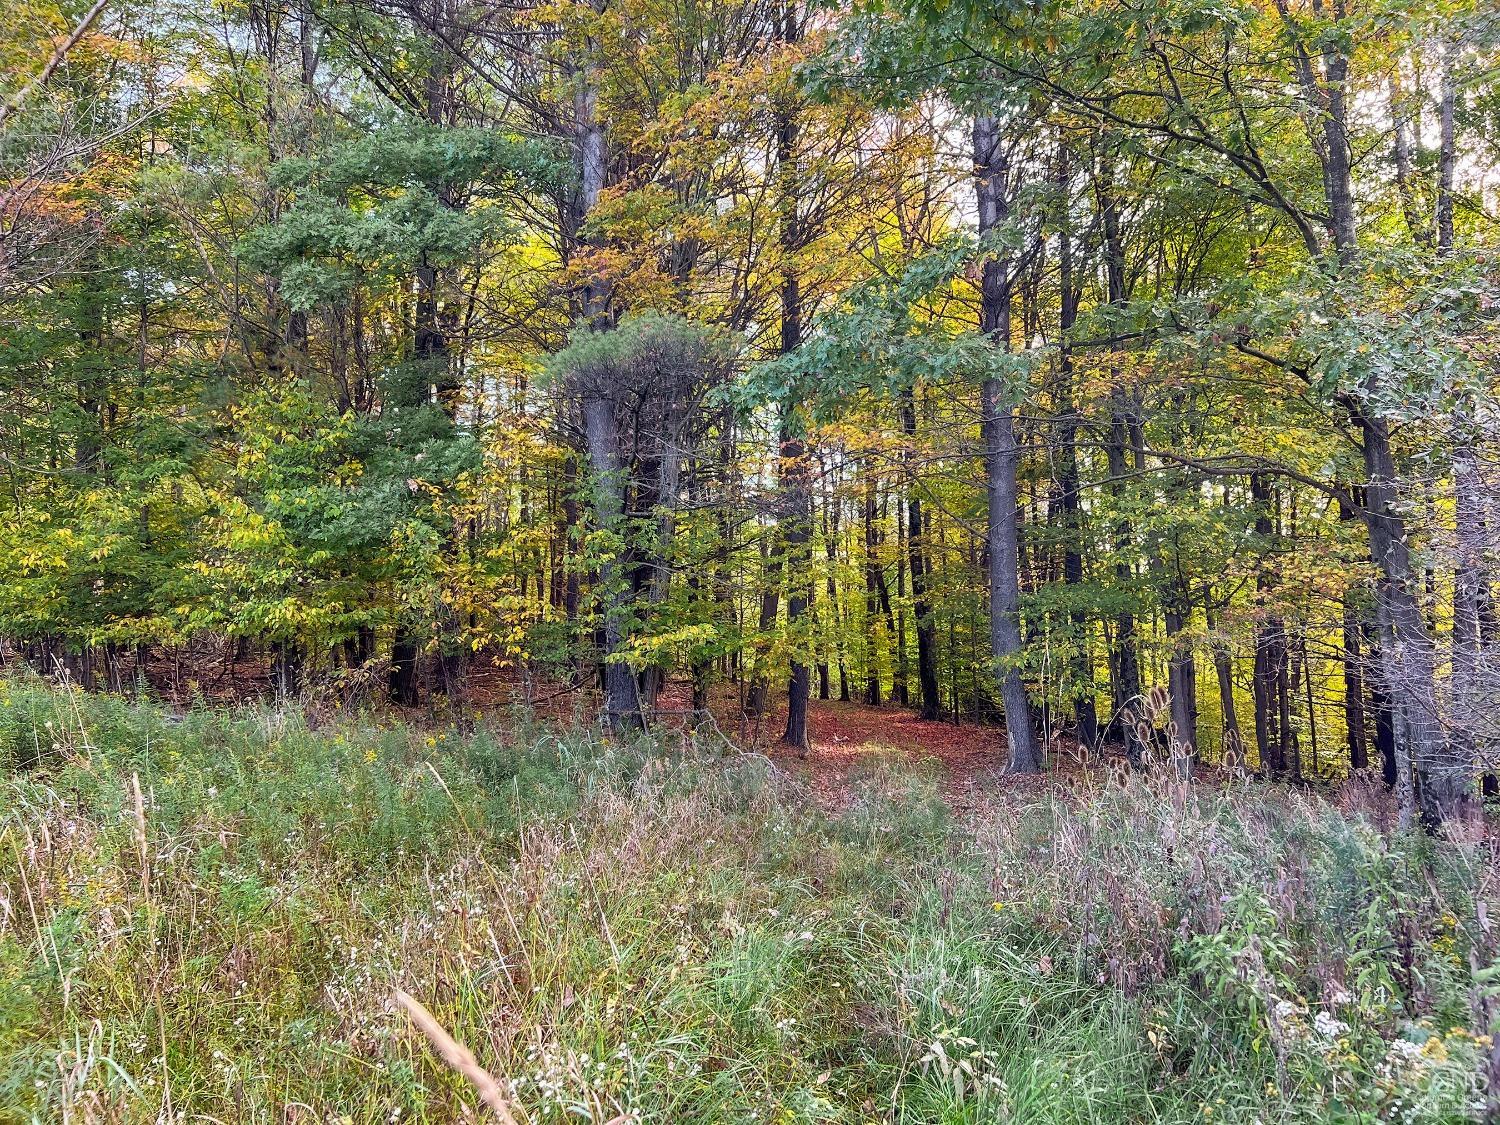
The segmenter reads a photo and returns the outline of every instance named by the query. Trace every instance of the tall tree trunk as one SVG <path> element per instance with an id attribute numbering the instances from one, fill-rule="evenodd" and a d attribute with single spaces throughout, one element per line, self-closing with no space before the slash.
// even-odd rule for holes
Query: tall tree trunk
<path id="1" fill-rule="evenodd" d="M 819 657 L 816 668 L 818 699 L 826 701 L 832 698 L 832 681 L 828 650 L 831 645 L 836 657 L 839 646 L 837 620 L 836 581 L 834 575 L 834 545 L 830 529 L 829 506 L 826 490 L 819 490 L 819 513 L 824 551 L 823 577 L 826 594 L 819 627 L 820 639 Z M 826 476 L 827 468 L 820 458 L 820 475 Z"/>
<path id="2" fill-rule="evenodd" d="M 1166 603 L 1164 607 L 1164 626 L 1169 648 L 1168 665 L 1168 681 L 1171 717 L 1179 752 L 1188 758 L 1194 757 L 1197 749 L 1197 717 L 1196 662 L 1191 642 L 1185 637 L 1190 610 L 1189 591 L 1180 573 L 1176 573 L 1168 579 Z"/>
<path id="3" fill-rule="evenodd" d="M 791 661 L 788 682 L 788 715 L 781 742 L 803 753 L 808 750 L 808 715 L 811 691 L 811 669 L 798 631 L 809 608 L 811 521 L 811 474 L 805 444 L 800 437 L 788 433 L 782 443 L 783 459 L 786 468 L 782 478 L 788 495 L 789 518 L 785 537 L 789 578 L 787 601 L 788 630 L 793 635 L 794 655 Z"/>
<path id="4" fill-rule="evenodd" d="M 673 568 L 672 550 L 681 482 L 687 412 L 686 403 L 679 401 L 669 404 L 664 416 L 655 490 L 656 528 L 650 556 L 646 565 L 646 600 L 648 611 L 654 613 L 665 603 L 670 591 Z M 659 664 L 653 664 L 642 670 L 640 692 L 642 707 L 648 711 L 655 707 L 665 671 Z"/>
<path id="5" fill-rule="evenodd" d="M 867 465 L 864 484 L 863 512 L 865 589 L 866 679 L 864 702 L 870 706 L 879 706 L 881 702 L 881 682 L 878 655 L 879 590 L 878 579 L 879 563 L 877 553 L 875 480 L 872 467 Z"/>
<path id="6" fill-rule="evenodd" d="M 1387 788 L 1393 788 L 1397 785 L 1396 728 L 1393 704 L 1386 691 L 1381 671 L 1385 666 L 1381 645 L 1382 632 L 1375 621 L 1364 621 L 1361 632 L 1367 657 L 1365 666 L 1373 673 L 1367 677 L 1372 721 L 1372 746 L 1380 762 L 1382 779 Z"/>
<path id="7" fill-rule="evenodd" d="M 1361 417 L 1366 470 L 1368 478 L 1365 518 L 1373 554 L 1380 571 L 1376 589 L 1380 615 L 1383 688 L 1394 705 L 1397 737 L 1398 788 L 1402 783 L 1400 771 L 1403 760 L 1411 762 L 1423 821 L 1432 828 L 1455 814 L 1472 791 L 1472 762 L 1463 760 L 1462 748 L 1444 732 L 1437 699 L 1435 646 L 1422 611 L 1403 516 L 1399 514 L 1394 459 L 1391 451 L 1388 425 L 1383 418 Z"/>
<path id="8" fill-rule="evenodd" d="M 1343 601 L 1341 658 L 1344 693 L 1344 709 L 1349 766 L 1351 770 L 1364 770 L 1369 763 L 1364 694 L 1364 673 L 1362 649 L 1363 628 L 1355 589 L 1345 592 Z M 1357 519 L 1359 514 L 1350 505 L 1340 502 L 1339 518 L 1341 522 Z"/>
<path id="9" fill-rule="evenodd" d="M 1268 564 L 1263 564 L 1256 578 L 1261 617 L 1256 631 L 1252 680 L 1256 740 L 1260 770 L 1270 776 L 1280 776 L 1286 769 L 1286 759 L 1281 697 L 1286 659 L 1285 631 L 1281 618 L 1267 608 L 1266 603 L 1273 595 L 1276 582 Z M 1265 474 L 1251 473 L 1250 480 L 1252 502 L 1255 506 L 1255 531 L 1268 555 L 1272 553 L 1274 528 L 1271 506 L 1274 498 Z"/>
<path id="10" fill-rule="evenodd" d="M 849 681 L 844 636 L 843 604 L 839 596 L 837 575 L 841 520 L 840 499 L 833 485 L 825 483 L 825 505 L 826 603 L 839 681 L 839 699 L 844 702 L 850 701 Z"/>
<path id="11" fill-rule="evenodd" d="M 1454 183 L 1457 154 L 1455 112 L 1457 89 L 1455 72 L 1457 51 L 1457 45 L 1450 37 L 1442 46 L 1440 63 L 1438 181 L 1434 217 L 1434 223 L 1437 249 L 1441 256 L 1450 253 L 1454 243 Z"/>
<path id="12" fill-rule="evenodd" d="M 1364 396 L 1341 399 L 1358 431 L 1367 479 L 1363 518 L 1367 528 L 1372 559 L 1378 570 L 1376 596 L 1379 638 L 1378 686 L 1393 708 L 1396 788 L 1404 820 L 1409 819 L 1413 778 L 1424 822 L 1432 827 L 1457 812 L 1469 795 L 1472 766 L 1454 740 L 1447 737 L 1438 708 L 1436 647 L 1421 605 L 1420 587 L 1409 549 L 1388 419 L 1380 413 L 1378 373 L 1373 367 L 1367 378 Z M 1359 260 L 1347 115 L 1350 60 L 1344 39 L 1323 34 L 1310 46 L 1290 11 L 1288 0 L 1275 0 L 1293 49 L 1298 80 L 1310 120 L 1319 124 L 1310 134 L 1322 168 L 1328 230 L 1338 266 L 1350 271 Z M 1345 0 L 1334 0 L 1332 14 L 1339 21 L 1347 17 Z M 1321 55 L 1321 68 L 1314 66 L 1314 53 Z"/>
<path id="13" fill-rule="evenodd" d="M 1107 301 L 1112 306 L 1123 307 L 1128 299 L 1123 238 L 1118 201 L 1114 193 L 1109 150 L 1100 155 L 1095 180 L 1103 232 Z M 1110 656 L 1113 709 L 1118 716 L 1143 693 L 1135 616 L 1126 608 L 1115 613 L 1113 651 Z M 1128 455 L 1132 445 L 1132 434 L 1140 428 L 1118 372 L 1110 393 L 1110 426 L 1105 445 L 1107 468 L 1114 498 L 1123 499 L 1131 466 Z M 1128 518 L 1120 517 L 1114 526 L 1115 580 L 1120 592 L 1128 596 L 1134 583 L 1134 571 L 1131 561 L 1134 531 Z M 1133 723 L 1124 723 L 1123 732 L 1127 755 L 1135 762 L 1146 752 Z"/>
<path id="14" fill-rule="evenodd" d="M 641 728 L 644 723 L 635 675 L 623 658 L 632 621 L 626 561 L 607 553 L 600 563 L 597 578 L 601 625 L 601 678 L 606 722 L 613 732 Z M 582 388 L 580 407 L 590 472 L 595 523 L 600 531 L 623 533 L 626 485 L 619 408 L 613 388 L 593 379 Z M 574 159 L 579 181 L 571 223 L 575 236 L 598 201 L 607 180 L 608 154 L 605 126 L 597 114 L 597 66 L 591 59 L 577 77 L 574 93 Z M 613 323 L 612 299 L 607 278 L 591 272 L 576 297 L 582 322 L 594 330 L 607 330 Z"/>
<path id="15" fill-rule="evenodd" d="M 1380 571 L 1376 594 L 1383 637 L 1380 648 L 1385 691 L 1395 705 L 1399 799 L 1403 796 L 1402 764 L 1409 761 L 1417 784 L 1422 817 L 1431 828 L 1456 813 L 1470 793 L 1472 761 L 1465 761 L 1460 747 L 1446 734 L 1438 707 L 1436 649 L 1421 607 L 1398 491 L 1398 477 L 1387 418 L 1371 413 L 1371 406 L 1354 399 L 1352 412 L 1360 433 L 1367 479 L 1365 517 L 1373 559 Z M 1350 60 L 1332 37 L 1323 45 L 1324 81 L 1322 95 L 1325 150 L 1322 154 L 1334 247 L 1340 264 L 1348 269 L 1358 260 L 1347 125 L 1346 83 Z M 1377 374 L 1369 376 L 1370 404 L 1378 402 Z"/>
<path id="16" fill-rule="evenodd" d="M 1369 762 L 1365 724 L 1364 691 L 1361 645 L 1362 628 L 1352 601 L 1346 594 L 1343 612 L 1342 631 L 1342 660 L 1344 695 L 1344 708 L 1349 766 L 1351 770 L 1364 770 Z"/>
<path id="17" fill-rule="evenodd" d="M 417 409 L 428 402 L 428 388 L 435 385 L 451 425 L 456 407 L 457 394 L 442 315 L 439 271 L 424 251 L 415 273 L 414 340 L 413 353 L 420 375 L 405 381 L 399 407 Z M 428 123 L 437 127 L 448 123 L 451 111 L 452 54 L 443 37 L 446 25 L 444 0 L 435 0 L 432 23 L 436 32 L 424 84 L 425 112 Z M 389 693 L 392 702 L 413 707 L 419 700 L 418 639 L 411 621 L 399 615 L 392 647 Z M 438 655 L 443 689 L 448 692 L 461 672 L 460 647 L 452 636 L 451 614 L 443 606 L 438 609 Z M 443 206 L 452 207 L 445 184 L 432 184 Z"/>
<path id="18" fill-rule="evenodd" d="M 779 542 L 780 532 L 779 525 L 763 529 L 760 537 L 762 570 L 756 637 L 754 643 L 757 657 L 747 695 L 745 707 L 747 714 L 755 718 L 763 716 L 768 708 L 769 670 L 765 665 L 765 651 L 779 614 L 783 548 Z"/>
<path id="19" fill-rule="evenodd" d="M 1075 277 L 1072 234 L 1065 224 L 1059 234 L 1059 285 L 1061 292 L 1059 322 L 1059 372 L 1056 489 L 1064 527 L 1063 582 L 1076 591 L 1084 581 L 1084 563 L 1082 549 L 1085 527 L 1078 460 L 1079 411 L 1075 395 L 1073 358 L 1069 340 L 1077 319 L 1079 292 Z M 1070 623 L 1077 651 L 1072 672 L 1076 684 L 1073 701 L 1078 743 L 1088 751 L 1097 746 L 1099 738 L 1093 659 L 1089 643 L 1090 619 L 1086 610 L 1079 608 L 1070 612 Z M 1068 177 L 1066 161 L 1060 177 L 1065 183 Z"/>
<path id="20" fill-rule="evenodd" d="M 808 747 L 807 723 L 812 674 L 798 632 L 809 605 L 812 473 L 801 429 L 802 421 L 791 404 L 784 404 L 781 425 L 781 486 L 783 490 L 788 579 L 787 606 L 788 630 L 794 641 L 788 683 L 788 716 L 781 742 L 805 754 Z M 781 212 L 778 236 L 782 255 L 780 349 L 782 355 L 792 354 L 802 343 L 802 296 L 797 255 L 804 249 L 806 236 L 800 212 L 800 182 L 798 160 L 800 125 L 796 105 L 786 104 L 778 108 L 776 147 L 777 190 Z M 801 37 L 796 0 L 786 0 L 781 15 L 781 41 L 796 44 Z"/>
<path id="21" fill-rule="evenodd" d="M 1453 479 L 1457 554 L 1453 587 L 1451 650 L 1452 680 L 1450 724 L 1460 757 L 1477 763 L 1482 721 L 1486 706 L 1481 689 L 1480 660 L 1485 643 L 1482 622 L 1484 605 L 1488 599 L 1489 581 L 1485 550 L 1487 532 L 1483 482 L 1477 445 L 1478 437 L 1471 404 L 1465 400 L 1453 408 Z"/>
<path id="22" fill-rule="evenodd" d="M 1393 159 L 1397 189 L 1405 224 L 1414 241 L 1425 246 L 1431 241 L 1431 232 L 1418 216 L 1413 184 L 1413 173 L 1410 136 L 1406 105 L 1399 86 L 1399 79 L 1393 74 L 1388 83 L 1388 107 L 1393 126 Z"/>
<path id="23" fill-rule="evenodd" d="M 928 563 L 921 499 L 911 461 L 915 454 L 914 445 L 917 432 L 916 386 L 906 386 L 901 392 L 901 419 L 906 442 L 903 459 L 907 467 L 907 530 L 906 541 L 911 581 L 913 612 L 916 636 L 921 717 L 929 722 L 939 718 L 941 707 L 937 663 L 935 622 L 928 594 Z"/>
<path id="24" fill-rule="evenodd" d="M 1019 449 L 1010 390 L 996 376 L 989 376 L 982 382 L 981 397 L 988 503 L 986 530 L 990 603 L 990 648 L 997 674 L 1010 749 L 1010 769 L 1014 772 L 1036 772 L 1042 768 L 1042 760 L 1017 662 L 1023 653 L 1020 617 L 1018 498 Z M 1008 220 L 1010 213 L 1010 168 L 999 122 L 991 116 L 978 116 L 973 125 L 973 142 L 979 231 L 982 237 Z M 1009 351 L 1011 278 L 1009 257 L 998 253 L 985 260 L 981 288 L 981 331 L 1000 349 Z"/>
<path id="25" fill-rule="evenodd" d="M 1481 439 L 1475 395 L 1462 388 L 1453 407 L 1450 427 L 1456 542 L 1452 605 L 1451 659 L 1452 679 L 1450 726 L 1458 760 L 1477 764 L 1484 703 L 1480 689 L 1480 656 L 1486 642 L 1483 618 L 1491 594 L 1486 552 L 1488 525 L 1485 484 L 1481 473 L 1479 447 Z M 1457 94 L 1455 68 L 1458 45 L 1450 39 L 1443 47 L 1439 110 L 1440 124 L 1438 191 L 1435 210 L 1436 250 L 1442 259 L 1452 255 L 1454 239 L 1454 173 L 1456 161 L 1455 105 Z"/>
<path id="26" fill-rule="evenodd" d="M 625 574 L 619 561 L 606 551 L 599 565 L 598 582 L 603 639 L 602 672 L 606 721 L 613 732 L 642 727 L 642 715 L 636 679 L 629 666 L 617 657 L 624 651 L 631 612 Z M 612 399 L 593 392 L 583 399 L 582 409 L 587 449 L 592 469 L 595 525 L 603 532 L 620 532 L 625 510 L 625 487 L 616 405 Z"/>
<path id="27" fill-rule="evenodd" d="M 894 643 L 896 656 L 893 683 L 893 699 L 899 706 L 906 707 L 910 701 L 910 673 L 907 638 L 906 591 L 907 567 L 906 527 L 902 518 L 903 512 L 899 497 L 896 501 L 897 510 L 895 524 L 897 531 L 896 570 L 896 608 L 895 619 L 891 626 L 895 639 Z M 887 616 L 890 617 L 890 599 L 887 590 Z"/>
<path id="28" fill-rule="evenodd" d="M 1214 613 L 1210 593 L 1204 593 L 1205 628 L 1208 632 L 1220 701 L 1223 751 L 1226 757 L 1232 752 L 1243 767 L 1245 747 L 1236 708 L 1232 661 L 1228 643 L 1216 633 Z"/>
<path id="29" fill-rule="evenodd" d="M 570 452 L 564 456 L 562 486 L 561 556 L 563 570 L 561 588 L 562 607 L 567 628 L 570 647 L 579 643 L 579 618 L 581 602 L 581 579 L 579 567 L 578 547 L 581 530 L 581 514 L 579 500 L 579 465 L 576 453 Z M 576 688 L 582 681 L 582 663 L 574 650 L 574 658 L 570 660 L 569 683 Z"/>

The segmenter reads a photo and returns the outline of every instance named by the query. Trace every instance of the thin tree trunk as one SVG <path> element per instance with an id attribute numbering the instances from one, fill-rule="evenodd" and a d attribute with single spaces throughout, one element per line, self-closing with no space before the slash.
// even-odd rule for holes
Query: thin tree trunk
<path id="1" fill-rule="evenodd" d="M 1398 513 L 1395 469 L 1388 426 L 1384 419 L 1361 417 L 1368 484 L 1365 517 L 1375 560 L 1380 569 L 1376 600 L 1381 610 L 1384 690 L 1394 704 L 1397 736 L 1398 797 L 1403 796 L 1402 762 L 1410 761 L 1424 822 L 1432 828 L 1456 814 L 1472 790 L 1472 762 L 1463 760 L 1462 748 L 1446 735 L 1438 708 L 1436 688 L 1436 652 L 1419 600 L 1403 516 Z"/>
<path id="2" fill-rule="evenodd" d="M 451 427 L 454 423 L 459 390 L 449 352 L 448 327 L 444 322 L 439 270 L 424 252 L 415 272 L 417 290 L 414 311 L 414 357 L 421 372 L 420 378 L 411 379 L 400 406 L 416 410 L 428 402 L 428 387 L 436 387 L 438 400 Z M 425 110 L 428 123 L 437 127 L 448 124 L 452 108 L 451 85 L 455 60 L 442 35 L 447 22 L 444 4 L 436 4 L 432 53 L 424 79 Z M 388 691 L 393 702 L 412 707 L 419 701 L 418 640 L 412 622 L 403 616 L 396 621 Z M 450 698 L 458 697 L 464 672 L 462 646 L 456 637 L 457 619 L 450 607 L 440 603 L 435 617 L 439 687 Z M 453 206 L 445 184 L 431 185 L 445 207 Z M 450 529 L 444 549 L 451 554 L 458 549 L 456 529 Z"/>
<path id="3" fill-rule="evenodd" d="M 903 456 L 907 466 L 907 545 L 917 646 L 918 680 L 922 719 L 932 721 L 939 717 L 941 708 L 937 663 L 935 622 L 928 594 L 928 562 L 921 499 L 911 461 L 917 429 L 916 387 L 908 386 L 902 390 L 901 405 L 902 427 L 908 443 Z"/>
<path id="4" fill-rule="evenodd" d="M 1490 585 L 1485 549 L 1488 521 L 1478 445 L 1481 438 L 1474 395 L 1462 390 L 1452 411 L 1451 434 L 1456 547 L 1452 603 L 1451 661 L 1452 667 L 1451 718 L 1455 753 L 1461 762 L 1478 763 L 1480 718 L 1484 709 L 1479 680 L 1480 658 L 1485 642 L 1483 621 Z M 1446 258 L 1452 254 L 1454 237 L 1454 172 L 1456 161 L 1455 103 L 1457 94 L 1454 70 L 1457 45 L 1451 41 L 1444 43 L 1440 89 L 1439 177 L 1435 219 L 1438 256 Z"/>
<path id="5" fill-rule="evenodd" d="M 1109 152 L 1101 154 L 1095 183 L 1103 229 L 1107 303 L 1121 308 L 1127 301 L 1124 248 L 1118 203 L 1113 192 Z M 1142 695 L 1142 683 L 1134 614 L 1125 608 L 1115 614 L 1113 651 L 1110 659 L 1114 711 L 1117 716 Z M 1107 467 L 1113 495 L 1118 500 L 1124 497 L 1126 478 L 1131 468 L 1128 459 L 1132 433 L 1139 428 L 1121 385 L 1122 377 L 1115 377 L 1110 395 L 1110 426 L 1105 445 Z M 1121 594 L 1128 596 L 1135 581 L 1131 560 L 1134 530 L 1128 518 L 1118 518 L 1114 530 L 1116 584 Z M 1132 723 L 1122 724 L 1126 752 L 1132 761 L 1138 761 L 1145 752 Z"/>
<path id="6" fill-rule="evenodd" d="M 864 486 L 863 511 L 865 590 L 866 678 L 864 701 L 868 706 L 879 706 L 881 702 L 881 683 L 877 643 L 879 615 L 878 571 L 880 565 L 877 557 L 875 480 L 872 469 L 867 465 Z"/>
<path id="7" fill-rule="evenodd" d="M 1169 580 L 1167 604 L 1164 608 L 1164 625 L 1169 649 L 1168 666 L 1168 681 L 1171 716 L 1180 753 L 1186 758 L 1194 757 L 1197 749 L 1196 661 L 1191 643 L 1185 637 L 1189 612 L 1188 591 L 1179 574 Z"/>
<path id="8" fill-rule="evenodd" d="M 1455 106 L 1457 94 L 1455 68 L 1457 45 L 1450 39 L 1444 42 L 1441 53 L 1441 76 L 1439 86 L 1439 136 L 1437 196 L 1434 211 L 1434 222 L 1437 250 L 1440 255 L 1448 255 L 1454 244 L 1454 183 L 1457 153 L 1455 117 Z"/>
<path id="9" fill-rule="evenodd" d="M 893 626 L 896 658 L 893 685 L 893 700 L 903 708 L 909 704 L 910 686 L 909 682 L 910 674 L 907 646 L 906 586 L 907 570 L 906 525 L 901 518 L 901 504 L 898 498 L 895 524 L 897 532 L 896 571 L 896 611 Z M 890 616 L 890 598 L 887 590 L 887 615 Z"/>
<path id="10" fill-rule="evenodd" d="M 827 520 L 825 536 L 827 547 L 826 598 L 839 680 L 839 699 L 844 702 L 850 701 L 850 691 L 844 635 L 844 613 L 843 602 L 839 595 L 837 576 L 841 520 L 840 500 L 835 486 L 831 483 L 826 485 L 825 515 Z"/>
<path id="11" fill-rule="evenodd" d="M 1410 234 L 1418 244 L 1425 245 L 1431 241 L 1430 229 L 1419 219 L 1414 194 L 1410 136 L 1406 110 L 1397 77 L 1393 75 L 1389 80 L 1388 91 L 1389 112 L 1393 123 L 1393 159 L 1397 189 L 1404 220 Z"/>
<path id="12" fill-rule="evenodd" d="M 763 528 L 761 536 L 762 585 L 760 594 L 755 645 L 757 657 L 746 699 L 745 711 L 751 718 L 761 718 L 768 708 L 769 678 L 764 658 L 770 635 L 776 624 L 780 606 L 780 586 L 782 567 L 782 545 L 772 541 L 778 537 L 778 528 Z"/>
<path id="13" fill-rule="evenodd" d="M 1354 590 L 1350 589 L 1344 594 L 1342 620 L 1342 650 L 1341 657 L 1344 693 L 1344 711 L 1349 765 L 1350 771 L 1367 769 L 1369 762 L 1364 695 L 1364 674 L 1362 648 L 1363 629 Z M 1339 520 L 1345 522 L 1358 518 L 1357 514 L 1349 504 L 1340 503 Z"/>
<path id="14" fill-rule="evenodd" d="M 1231 655 L 1229 647 L 1223 638 L 1217 635 L 1210 596 L 1205 594 L 1204 606 L 1205 626 L 1209 636 L 1220 702 L 1222 730 L 1222 752 L 1226 757 L 1232 753 L 1243 766 L 1245 749 L 1236 707 Z"/>
<path id="15" fill-rule="evenodd" d="M 581 601 L 581 580 L 577 550 L 579 536 L 581 532 L 581 512 L 578 500 L 579 468 L 577 456 L 570 452 L 565 457 L 563 468 L 562 524 L 561 531 L 562 540 L 561 555 L 563 569 L 562 582 L 562 604 L 570 645 L 578 645 L 579 616 Z M 576 653 L 570 662 L 569 681 L 572 686 L 578 686 L 582 678 L 581 662 Z"/>
<path id="16" fill-rule="evenodd" d="M 1056 489 L 1064 527 L 1063 582 L 1076 590 L 1084 581 L 1083 541 L 1085 529 L 1078 461 L 1079 410 L 1074 398 L 1074 365 L 1069 339 L 1077 320 L 1079 293 L 1075 278 L 1072 235 L 1065 224 L 1059 234 L 1060 335 L 1058 409 L 1060 413 L 1057 436 Z M 1076 734 L 1079 744 L 1088 751 L 1096 748 L 1099 738 L 1093 659 L 1090 649 L 1090 617 L 1082 608 L 1071 611 L 1070 623 L 1077 652 L 1073 665 Z M 1060 178 L 1067 183 L 1066 162 Z"/>
<path id="17" fill-rule="evenodd" d="M 1256 630 L 1252 686 L 1257 749 L 1260 770 L 1269 776 L 1279 777 L 1286 769 L 1285 734 L 1281 721 L 1280 691 L 1286 658 L 1284 626 L 1280 617 L 1267 609 L 1266 602 L 1274 595 L 1275 579 L 1267 564 L 1262 564 L 1256 580 L 1262 618 Z M 1250 477 L 1250 491 L 1256 514 L 1254 527 L 1262 548 L 1268 555 L 1273 553 L 1274 525 L 1271 508 L 1273 499 L 1269 483 L 1264 474 L 1252 473 Z"/>
<path id="18" fill-rule="evenodd" d="M 809 746 L 807 725 L 811 682 L 810 668 L 802 651 L 798 632 L 809 605 L 811 522 L 811 469 L 795 408 L 784 404 L 781 435 L 781 485 L 785 495 L 785 536 L 788 572 L 787 615 L 794 646 L 788 681 L 788 716 L 781 742 L 805 754 Z M 778 109 L 776 170 L 781 209 L 779 240 L 782 253 L 780 351 L 784 356 L 793 353 L 802 343 L 802 295 L 796 255 L 804 248 L 805 234 L 800 213 L 800 190 L 797 155 L 801 129 L 795 105 L 784 105 Z M 781 39 L 792 45 L 801 38 L 796 4 L 788 0 L 782 11 Z"/>
<path id="19" fill-rule="evenodd" d="M 788 628 L 795 646 L 803 644 L 798 632 L 809 607 L 811 517 L 810 502 L 811 496 L 810 465 L 804 442 L 798 437 L 792 436 L 782 444 L 787 471 L 784 476 L 790 504 L 790 517 L 786 537 L 789 578 L 787 601 Z M 781 742 L 805 754 L 809 746 L 808 717 L 811 689 L 811 669 L 801 647 L 796 647 L 791 662 L 788 683 L 788 716 Z"/>

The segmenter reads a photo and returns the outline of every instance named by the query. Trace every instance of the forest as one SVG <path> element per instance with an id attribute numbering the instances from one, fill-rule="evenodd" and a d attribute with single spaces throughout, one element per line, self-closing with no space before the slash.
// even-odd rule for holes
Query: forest
<path id="1" fill-rule="evenodd" d="M 5 0 L 0 91 L 0 1121 L 654 1121 L 1500 1121 L 1500 931 L 1500 489 L 1500 9 L 1471 0 Z"/>

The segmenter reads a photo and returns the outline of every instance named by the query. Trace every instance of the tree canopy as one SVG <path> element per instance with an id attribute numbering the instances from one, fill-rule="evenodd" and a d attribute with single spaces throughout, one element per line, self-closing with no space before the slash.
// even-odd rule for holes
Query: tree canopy
<path id="1" fill-rule="evenodd" d="M 504 5 L 476 0 L 233 0 L 208 8 L 166 0 L 20 0 L 0 49 L 0 630 L 7 655 L 117 688 L 161 663 L 250 667 L 252 683 L 283 696 L 312 691 L 464 710 L 475 675 L 593 700 L 614 731 L 732 709 L 805 752 L 812 696 L 918 708 L 925 717 L 1004 725 L 1012 769 L 1042 770 L 1067 748 L 1305 779 L 1371 769 L 1397 790 L 1407 814 L 1435 825 L 1478 794 L 1500 762 L 1500 614 L 1495 603 L 1500 352 L 1500 16 L 1479 0 L 866 1 L 853 5 L 625 0 Z"/>

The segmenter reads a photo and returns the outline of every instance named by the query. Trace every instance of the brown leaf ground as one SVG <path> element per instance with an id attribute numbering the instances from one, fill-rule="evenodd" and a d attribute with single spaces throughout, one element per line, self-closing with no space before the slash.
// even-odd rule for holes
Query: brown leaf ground
<path id="1" fill-rule="evenodd" d="M 873 707 L 861 703 L 813 700 L 809 717 L 810 745 L 804 755 L 778 742 L 785 723 L 785 702 L 758 719 L 745 715 L 741 691 L 726 683 L 713 692 L 710 709 L 713 727 L 734 750 L 765 753 L 780 768 L 805 779 L 820 804 L 833 813 L 851 807 L 864 779 L 877 767 L 906 764 L 936 771 L 939 791 L 959 817 L 1048 788 L 1091 788 L 1104 783 L 1104 769 L 1086 760 L 1075 741 L 1055 736 L 1048 746 L 1048 769 L 1044 775 L 1020 776 L 1007 773 L 1008 748 L 1004 726 L 950 721 L 924 721 L 911 709 L 892 705 Z M 240 657 L 229 643 L 214 641 L 169 651 L 153 651 L 140 670 L 154 695 L 180 707 L 196 702 L 222 706 L 270 695 L 269 667 L 265 659 Z M 589 722 L 598 714 L 598 694 L 587 684 L 576 688 L 555 680 L 526 679 L 513 668 L 481 662 L 471 666 L 466 702 L 471 711 L 490 712 L 519 704 L 560 723 Z M 304 703 L 313 720 L 321 713 L 382 700 L 382 677 L 343 675 L 312 691 Z M 672 681 L 660 693 L 658 723 L 680 728 L 693 719 L 689 684 Z M 452 711 L 440 706 L 418 708 L 406 717 L 411 721 L 444 724 L 453 720 Z M 1380 821 L 1390 819 L 1388 795 L 1373 789 L 1359 801 L 1372 807 Z M 1226 784 L 1230 777 L 1210 769 L 1195 771 L 1197 783 Z M 116 676 L 122 686 L 134 683 L 137 670 L 128 655 Z M 108 676 L 101 669 L 97 686 L 109 687 Z"/>

